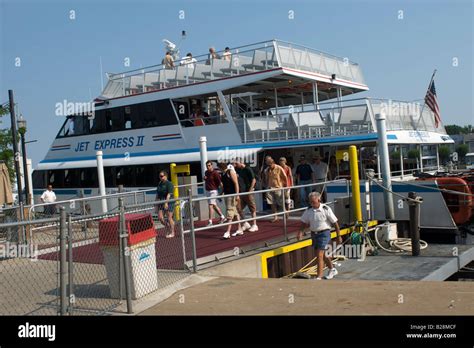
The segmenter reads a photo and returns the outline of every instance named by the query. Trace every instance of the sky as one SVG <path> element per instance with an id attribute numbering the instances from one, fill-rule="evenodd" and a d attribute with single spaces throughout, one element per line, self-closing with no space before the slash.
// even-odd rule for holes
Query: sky
<path id="1" fill-rule="evenodd" d="M 300 44 L 349 59 L 360 64 L 366 82 L 371 90 L 358 95 L 409 101 L 423 99 L 433 72 L 437 68 L 435 80 L 443 124 L 474 125 L 473 60 L 474 9 L 472 0 L 410 0 L 406 1 L 386 0 L 335 0 L 329 1 L 307 0 L 270 0 L 266 1 L 244 0 L 225 1 L 209 0 L 166 1 L 124 0 L 66 0 L 60 1 L 0 0 L 0 103 L 8 102 L 8 89 L 12 89 L 20 112 L 28 122 L 27 140 L 38 140 L 27 145 L 28 157 L 32 158 L 34 166 L 43 159 L 64 120 L 55 114 L 55 105 L 64 101 L 87 102 L 101 93 L 101 60 L 104 72 L 119 72 L 159 64 L 164 54 L 163 38 L 180 44 L 181 53 L 192 52 L 195 56 L 206 53 L 209 46 L 222 50 L 225 46 L 234 47 L 275 38 Z M 5 128 L 10 126 L 9 116 L 5 116 L 0 127 Z M 186 40 L 181 40 L 181 30 L 187 30 Z M 123 66 L 127 60 L 131 66 Z"/>

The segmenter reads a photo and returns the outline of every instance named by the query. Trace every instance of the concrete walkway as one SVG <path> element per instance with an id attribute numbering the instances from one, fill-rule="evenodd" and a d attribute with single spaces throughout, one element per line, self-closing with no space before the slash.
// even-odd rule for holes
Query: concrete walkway
<path id="1" fill-rule="evenodd" d="M 138 315 L 474 315 L 474 288 L 472 282 L 388 281 L 340 280 L 322 281 L 299 279 L 260 279 L 220 277 L 178 291 L 165 300 L 143 311 Z"/>

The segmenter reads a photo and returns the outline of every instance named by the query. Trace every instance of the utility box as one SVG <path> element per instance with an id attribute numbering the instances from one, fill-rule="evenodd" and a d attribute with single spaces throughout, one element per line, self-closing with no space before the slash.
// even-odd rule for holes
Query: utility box
<path id="1" fill-rule="evenodd" d="M 353 222 L 351 210 L 351 197 L 349 196 L 340 196 L 342 197 L 338 197 L 335 199 L 334 208 L 334 212 L 338 220 L 340 226 L 346 225 L 347 226 L 352 224 Z"/>
<path id="2" fill-rule="evenodd" d="M 131 274 L 131 295 L 132 299 L 137 299 L 155 291 L 158 287 L 155 244 L 157 235 L 151 214 L 125 214 L 125 221 L 128 245 L 130 256 L 127 260 Z M 125 295 L 125 274 L 123 265 L 120 264 L 119 229 L 119 216 L 111 218 L 104 219 L 99 222 L 99 244 L 103 254 L 106 271 L 110 289 L 111 298 L 120 298 L 120 291 L 124 299 Z"/>
<path id="3" fill-rule="evenodd" d="M 379 237 L 380 241 L 382 241 L 388 244 L 389 242 L 394 240 L 398 238 L 397 225 L 396 223 L 384 222 L 380 227 Z"/>

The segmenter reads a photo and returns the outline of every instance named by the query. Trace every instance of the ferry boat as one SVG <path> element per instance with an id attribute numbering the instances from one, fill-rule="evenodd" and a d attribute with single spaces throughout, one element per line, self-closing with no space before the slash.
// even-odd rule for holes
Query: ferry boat
<path id="1" fill-rule="evenodd" d="M 309 160 L 317 153 L 327 160 L 335 155 L 337 164 L 337 178 L 348 174 L 341 154 L 352 144 L 358 145 L 361 169 L 372 168 L 379 173 L 375 115 L 382 113 L 386 115 L 388 141 L 391 154 L 391 169 L 401 184 L 393 189 L 403 194 L 413 190 L 422 193 L 428 202 L 441 197 L 440 192 L 401 183 L 413 180 L 413 171 L 439 170 L 438 145 L 454 143 L 441 124 L 436 128 L 432 111 L 415 103 L 385 99 L 357 98 L 356 93 L 369 91 L 360 66 L 344 57 L 339 57 L 301 45 L 278 40 L 271 40 L 229 49 L 231 54 L 218 52 L 218 59 L 205 55 L 195 57 L 197 61 L 177 60 L 174 68 L 159 65 L 108 75 L 108 81 L 100 96 L 95 99 L 95 116 L 68 115 L 44 159 L 39 163 L 33 174 L 34 192 L 36 197 L 49 182 L 61 200 L 76 197 L 80 189 L 87 195 L 98 195 L 96 151 L 103 151 L 107 192 L 115 192 L 118 185 L 135 190 L 155 187 L 158 180 L 158 170 L 169 168 L 169 163 L 190 164 L 192 174 L 201 180 L 199 138 L 206 135 L 209 159 L 218 160 L 228 155 L 252 159 L 250 164 L 259 168 L 265 155 L 285 156 L 292 167 L 296 166 L 300 155 L 305 154 Z M 448 213 L 422 218 L 422 225 L 455 229 L 455 225 Z M 346 192 L 346 185 L 335 183 L 327 186 L 328 201 Z M 400 218 L 406 218 L 408 213 L 406 205 L 399 210 Z M 372 218 L 383 214 L 374 210 Z M 426 203 L 422 209 L 432 209 Z"/>

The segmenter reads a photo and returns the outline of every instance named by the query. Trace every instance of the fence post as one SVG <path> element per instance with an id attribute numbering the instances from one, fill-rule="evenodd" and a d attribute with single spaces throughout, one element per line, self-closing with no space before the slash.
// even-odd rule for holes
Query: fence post
<path id="1" fill-rule="evenodd" d="M 288 241 L 287 230 L 287 226 L 286 207 L 285 202 L 286 204 L 285 195 L 285 188 L 283 188 L 281 189 L 282 195 L 282 202 L 283 218 L 284 236 L 286 241 Z"/>
<path id="2" fill-rule="evenodd" d="M 188 188 L 189 210 L 190 228 L 192 244 L 193 268 L 193 273 L 197 273 L 197 264 L 196 245 L 194 227 L 193 205 L 192 196 L 192 190 Z"/>
<path id="3" fill-rule="evenodd" d="M 67 309 L 67 290 L 66 285 L 67 281 L 66 260 L 66 251 L 67 253 L 66 244 L 66 213 L 65 209 L 62 205 L 60 208 L 60 241 L 60 304 L 60 315 L 66 315 Z"/>
<path id="4" fill-rule="evenodd" d="M 409 215 L 410 223 L 409 221 L 411 239 L 412 249 L 412 256 L 419 256 L 420 252 L 420 205 L 423 200 L 420 196 L 416 196 L 415 192 L 409 192 L 408 194 L 409 202 L 408 200 L 409 208 Z"/>
<path id="5" fill-rule="evenodd" d="M 26 236 L 26 228 L 24 224 L 21 228 L 21 230 L 22 236 L 18 238 L 19 242 L 21 239 L 21 242 L 26 244 L 27 243 Z M 24 221 L 25 220 L 24 215 L 24 206 L 23 202 L 21 202 L 19 203 L 20 209 L 20 221 Z"/>
<path id="6" fill-rule="evenodd" d="M 183 212 L 184 206 L 186 202 L 185 200 L 181 201 L 178 201 L 174 204 L 179 203 L 180 205 L 179 213 L 181 236 L 182 243 L 183 261 L 183 268 L 185 271 L 186 267 L 186 260 L 187 262 L 186 256 L 185 239 L 184 228 L 184 224 L 183 217 L 184 219 Z"/>
<path id="7" fill-rule="evenodd" d="M 119 199 L 119 212 L 120 210 L 119 219 L 119 224 L 120 252 L 125 279 L 125 287 L 127 307 L 127 313 L 132 315 L 133 311 L 132 303 L 131 284 L 130 261 L 130 252 L 127 244 L 128 233 L 126 225 L 125 216 L 125 211 L 122 196 Z M 120 280 L 120 290 L 122 284 Z"/>
<path id="8" fill-rule="evenodd" d="M 81 207 L 81 213 L 83 216 L 88 214 L 86 207 L 86 203 L 83 199 L 85 196 L 84 190 L 82 189 L 80 189 L 79 194 L 79 198 L 81 199 L 80 203 Z M 82 230 L 84 233 L 84 238 L 87 239 L 87 221 L 84 221 L 82 224 Z"/>
<path id="9" fill-rule="evenodd" d="M 74 292 L 74 274 L 73 251 L 73 236 L 72 223 L 71 214 L 68 214 L 67 220 L 68 230 L 68 261 L 67 259 L 68 267 L 68 311 L 69 315 L 72 315 L 73 305 L 75 301 L 73 300 Z"/>

